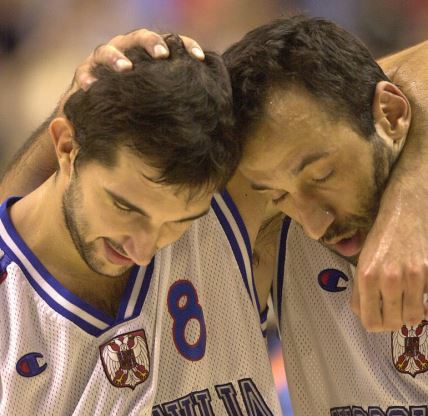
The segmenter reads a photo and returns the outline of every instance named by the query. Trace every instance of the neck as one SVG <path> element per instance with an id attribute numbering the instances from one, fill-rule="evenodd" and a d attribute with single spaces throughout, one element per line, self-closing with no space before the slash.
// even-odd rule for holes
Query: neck
<path id="1" fill-rule="evenodd" d="M 37 257 L 41 260 L 43 264 L 49 268 L 49 265 L 60 261 L 65 269 L 76 269 L 80 272 L 86 272 L 83 261 L 78 254 L 74 246 L 65 223 L 62 211 L 62 197 L 63 193 L 57 180 L 52 176 L 37 189 L 13 205 L 10 210 L 11 219 L 20 236 Z"/>
<path id="2" fill-rule="evenodd" d="M 17 202 L 9 209 L 12 222 L 21 238 L 49 272 L 65 287 L 75 294 L 94 306 L 112 315 L 120 299 L 118 295 L 125 285 L 127 280 L 127 275 L 122 278 L 107 278 L 91 270 L 83 260 L 75 247 L 65 222 L 62 206 L 63 189 L 59 180 L 52 176 L 33 192 Z M 93 286 L 98 287 L 95 295 Z M 103 306 L 107 304 L 111 306 Z"/>

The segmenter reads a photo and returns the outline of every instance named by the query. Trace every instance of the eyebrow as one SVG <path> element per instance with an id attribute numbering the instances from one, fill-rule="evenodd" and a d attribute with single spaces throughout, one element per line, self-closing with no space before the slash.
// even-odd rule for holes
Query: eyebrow
<path id="1" fill-rule="evenodd" d="M 304 168 L 310 164 L 315 162 L 331 154 L 327 151 L 322 152 L 316 152 L 308 155 L 304 157 L 296 167 L 291 170 L 294 176 L 301 172 Z M 262 183 L 258 183 L 250 182 L 251 189 L 258 191 L 273 190 L 278 190 Z"/>
<path id="2" fill-rule="evenodd" d="M 324 152 L 315 152 L 304 157 L 296 167 L 292 169 L 292 174 L 296 175 L 302 171 L 306 166 L 319 160 L 329 155 L 331 153 L 327 151 L 322 151 Z"/>
<path id="3" fill-rule="evenodd" d="M 104 188 L 107 193 L 108 194 L 114 199 L 121 204 L 128 207 L 129 208 L 134 211 L 139 213 L 144 216 L 148 218 L 152 218 L 151 217 L 147 212 L 131 203 L 122 197 L 121 197 L 113 192 L 105 188 Z M 200 218 L 204 216 L 209 213 L 210 209 L 210 207 L 202 212 L 192 216 L 187 217 L 177 220 L 176 220 L 172 222 L 178 223 L 182 223 L 192 221 Z"/>

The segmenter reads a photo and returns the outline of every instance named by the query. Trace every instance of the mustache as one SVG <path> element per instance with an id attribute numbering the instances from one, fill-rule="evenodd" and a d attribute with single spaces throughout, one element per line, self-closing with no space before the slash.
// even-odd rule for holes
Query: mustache
<path id="1" fill-rule="evenodd" d="M 123 249 L 121 245 L 110 239 L 111 238 L 104 237 L 115 250 L 124 256 L 127 257 L 127 255 Z"/>
<path id="2" fill-rule="evenodd" d="M 374 221 L 370 217 L 352 215 L 339 222 L 333 222 L 329 227 L 321 238 L 320 241 L 326 244 L 330 241 L 335 240 L 339 237 L 344 236 L 349 237 L 358 230 L 363 230 L 368 232 L 372 226 Z"/>

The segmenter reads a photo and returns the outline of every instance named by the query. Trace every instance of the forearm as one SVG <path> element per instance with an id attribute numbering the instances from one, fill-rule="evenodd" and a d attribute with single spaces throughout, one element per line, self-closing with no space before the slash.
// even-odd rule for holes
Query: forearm
<path id="1" fill-rule="evenodd" d="M 412 121 L 406 143 L 394 168 L 382 197 L 380 208 L 375 222 L 368 235 L 358 261 L 356 283 L 356 292 L 353 297 L 353 310 L 360 315 L 364 327 L 373 331 L 397 330 L 404 324 L 415 326 L 425 317 L 423 297 L 428 285 L 428 224 L 425 219 L 428 194 L 428 41 L 414 47 L 381 60 L 380 64 L 393 82 L 401 88 L 411 103 Z"/>
<path id="2" fill-rule="evenodd" d="M 24 195 L 32 191 L 50 176 L 56 170 L 56 159 L 52 142 L 49 135 L 48 128 L 51 120 L 56 114 L 56 109 L 53 114 L 36 130 L 18 152 L 2 174 L 0 181 L 0 202 L 12 195 Z"/>
<path id="3" fill-rule="evenodd" d="M 391 193 L 397 195 L 407 191 L 428 195 L 428 75 L 428 42 L 424 42 L 404 51 L 381 60 L 380 63 L 393 82 L 401 88 L 411 103 L 412 117 L 411 127 L 403 150 L 391 176 L 385 196 L 389 197 Z"/>

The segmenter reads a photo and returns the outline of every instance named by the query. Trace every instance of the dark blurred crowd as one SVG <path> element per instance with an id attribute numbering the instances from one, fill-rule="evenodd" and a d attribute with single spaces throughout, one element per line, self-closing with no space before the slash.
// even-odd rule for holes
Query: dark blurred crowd
<path id="1" fill-rule="evenodd" d="M 246 31 L 281 14 L 303 12 L 313 16 L 322 16 L 332 19 L 360 37 L 370 48 L 376 57 L 428 38 L 428 2 L 423 0 L 129 0 L 118 2 L 110 2 L 98 0 L 57 0 L 50 2 L 39 0 L 0 0 L 0 169 L 39 123 L 50 114 L 58 99 L 71 80 L 74 69 L 94 47 L 119 33 L 123 33 L 139 27 L 147 27 L 163 32 L 173 31 L 194 37 L 206 48 L 222 51 L 225 47 L 242 36 Z"/>

